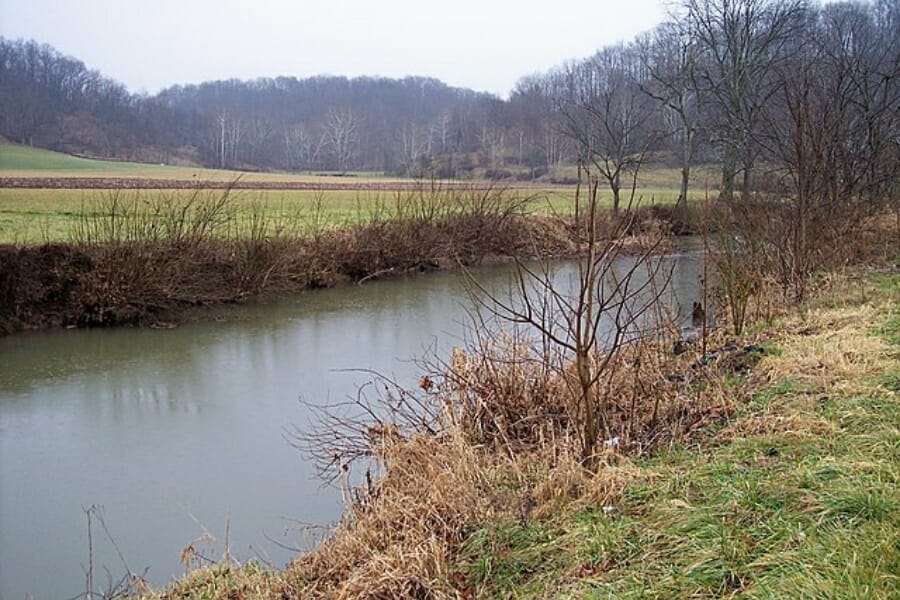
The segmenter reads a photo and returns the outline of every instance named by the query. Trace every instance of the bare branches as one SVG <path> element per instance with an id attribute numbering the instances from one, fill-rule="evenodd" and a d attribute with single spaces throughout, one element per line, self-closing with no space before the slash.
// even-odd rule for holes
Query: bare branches
<path id="1" fill-rule="evenodd" d="M 372 376 L 372 382 L 358 389 L 355 397 L 337 402 L 322 404 L 303 402 L 312 415 L 306 427 L 297 427 L 285 433 L 289 443 L 313 460 L 318 474 L 324 481 L 333 482 L 346 478 L 351 464 L 384 458 L 383 450 L 389 445 L 415 433 L 436 434 L 440 427 L 441 407 L 432 394 L 433 388 L 428 375 L 424 376 L 420 392 L 409 391 L 387 376 L 370 371 L 354 371 Z M 379 464 L 373 461 L 369 467 Z"/>
<path id="2" fill-rule="evenodd" d="M 334 158 L 336 167 L 339 171 L 344 172 L 349 168 L 358 150 L 360 119 L 350 108 L 341 110 L 331 109 L 328 113 L 324 125 L 324 134 Z"/>
<path id="3" fill-rule="evenodd" d="M 701 118 L 702 99 L 701 89 L 695 80 L 701 54 L 699 44 L 691 36 L 687 28 L 676 23 L 665 23 L 659 26 L 640 43 L 642 63 L 649 76 L 640 83 L 641 90 L 659 103 L 664 111 L 662 120 L 668 132 L 679 145 L 681 169 L 681 183 L 679 191 L 678 204 L 682 210 L 686 208 L 691 169 L 697 145 L 697 138 L 702 127 Z"/>
<path id="4" fill-rule="evenodd" d="M 85 570 L 86 589 L 84 593 L 75 596 L 72 600 L 80 599 L 89 600 L 120 600 L 150 590 L 145 579 L 147 569 L 140 575 L 132 571 L 126 561 L 123 554 L 106 524 L 102 506 L 93 505 L 84 510 L 87 520 L 88 564 Z M 120 577 L 114 577 L 110 568 L 103 566 L 107 581 L 103 589 L 98 591 L 95 574 L 93 524 L 94 520 L 99 522 L 108 542 L 113 547 L 125 573 Z"/>
<path id="5" fill-rule="evenodd" d="M 599 231 L 601 215 L 598 205 L 598 189 L 591 168 L 582 169 L 588 188 L 585 255 L 578 263 L 577 274 L 568 286 L 558 280 L 550 265 L 532 267 L 518 260 L 514 283 L 515 295 L 505 298 L 473 282 L 478 291 L 477 301 L 492 317 L 521 331 L 540 353 L 531 360 L 542 364 L 567 386 L 571 400 L 567 413 L 569 421 L 580 438 L 582 461 L 592 464 L 600 434 L 610 440 L 613 434 L 607 412 L 603 386 L 616 369 L 611 366 L 623 347 L 641 339 L 648 334 L 648 318 L 659 304 L 671 278 L 657 255 L 662 238 L 657 238 L 636 253 L 626 253 L 625 237 L 635 221 L 632 211 L 613 218 L 602 238 Z"/>
<path id="6" fill-rule="evenodd" d="M 558 99 L 558 109 L 565 122 L 565 132 L 577 145 L 579 163 L 591 165 L 593 171 L 606 182 L 613 195 L 613 211 L 618 212 L 622 200 L 621 193 L 630 176 L 632 193 L 629 202 L 633 201 L 637 175 L 646 153 L 659 135 L 650 125 L 652 113 L 648 98 L 640 92 L 639 86 L 641 65 L 636 49 L 629 46 L 605 48 L 586 62 L 569 65 L 561 75 L 563 92 Z"/>
<path id="7" fill-rule="evenodd" d="M 689 34 L 702 52 L 693 75 L 699 89 L 704 91 L 711 104 L 709 115 L 714 121 L 712 140 L 722 148 L 723 161 L 721 199 L 730 200 L 733 195 L 735 176 L 743 170 L 742 199 L 750 194 L 751 174 L 760 150 L 756 141 L 762 112 L 777 86 L 770 75 L 784 57 L 782 50 L 791 40 L 802 19 L 804 4 L 799 0 L 686 0 L 683 5 Z"/>

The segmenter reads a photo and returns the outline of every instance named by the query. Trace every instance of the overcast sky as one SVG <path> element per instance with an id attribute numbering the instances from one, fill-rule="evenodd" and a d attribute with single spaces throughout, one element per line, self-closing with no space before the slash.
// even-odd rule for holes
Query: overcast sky
<path id="1" fill-rule="evenodd" d="M 228 78 L 246 79 L 283 75 L 302 77 L 320 74 L 401 76 L 420 75 L 436 77 L 450 84 L 506 95 L 520 76 L 548 69 L 568 59 L 586 56 L 603 45 L 628 39 L 662 21 L 664 9 L 659 0 L 448 0 L 443 2 L 389 0 L 0 0 L 0 34 L 8 38 L 31 38 L 49 44 L 128 86 L 133 91 L 155 92 L 170 85 Z"/>

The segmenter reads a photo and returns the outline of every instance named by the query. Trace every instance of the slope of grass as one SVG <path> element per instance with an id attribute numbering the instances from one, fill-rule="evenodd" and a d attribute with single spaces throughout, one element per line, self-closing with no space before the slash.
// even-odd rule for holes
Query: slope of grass
<path id="1" fill-rule="evenodd" d="M 71 171 L 75 173 L 86 171 L 98 171 L 123 172 L 147 166 L 134 163 L 86 159 L 48 150 L 20 145 L 2 143 L 0 147 L 0 172 L 44 171 Z"/>
<path id="2" fill-rule="evenodd" d="M 897 394 L 900 377 L 900 317 L 895 304 L 900 296 L 900 276 L 866 284 L 869 296 L 863 305 L 845 304 L 816 308 L 804 319 L 796 318 L 779 324 L 775 342 L 780 352 L 765 357 L 760 365 L 756 392 L 726 427 L 710 433 L 711 441 L 701 447 L 682 447 L 633 463 L 641 472 L 639 484 L 629 486 L 619 504 L 564 512 L 550 519 L 494 523 L 472 535 L 466 544 L 465 568 L 480 597 L 665 598 L 900 598 L 900 405 Z"/>
<path id="3" fill-rule="evenodd" d="M 280 173 L 250 173 L 221 169 L 211 169 L 192 166 L 166 165 L 82 158 L 63 153 L 16 144 L 0 143 L 0 177 L 71 177 L 130 178 L 176 180 L 231 181 L 241 176 L 242 181 L 275 182 L 301 182 L 322 183 L 333 182 L 337 178 L 327 175 Z M 387 178 L 380 174 L 368 172 L 345 173 L 338 180 L 344 182 L 376 179 L 382 182 L 400 180 L 396 178 Z"/>

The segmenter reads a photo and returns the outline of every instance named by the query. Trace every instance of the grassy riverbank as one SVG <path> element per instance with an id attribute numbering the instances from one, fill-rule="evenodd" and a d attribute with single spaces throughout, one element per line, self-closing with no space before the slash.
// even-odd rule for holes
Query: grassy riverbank
<path id="1" fill-rule="evenodd" d="M 388 598 L 562 597 L 581 598 L 896 598 L 900 590 L 900 501 L 898 494 L 900 424 L 900 274 L 884 270 L 846 273 L 819 280 L 819 291 L 803 307 L 754 324 L 737 345 L 756 344 L 752 359 L 725 355 L 703 368 L 692 367 L 697 351 L 639 366 L 649 392 L 637 399 L 642 413 L 661 399 L 664 428 L 653 433 L 654 445 L 606 451 L 596 472 L 581 467 L 569 440 L 551 436 L 552 428 L 533 428 L 543 436 L 476 440 L 472 428 L 457 420 L 438 434 L 399 438 L 387 430 L 371 431 L 373 450 L 387 466 L 387 476 L 350 509 L 332 538 L 280 572 L 253 565 L 224 564 L 196 569 L 164 591 L 144 594 L 144 598 Z M 533 373 L 485 371 L 477 356 L 456 354 L 448 367 L 458 376 L 454 394 L 491 388 L 492 404 L 483 407 L 497 418 L 513 399 L 550 406 L 554 387 L 535 389 Z"/>
<path id="2" fill-rule="evenodd" d="M 186 197 L 123 192 L 108 195 L 99 210 L 80 214 L 71 228 L 69 243 L 0 247 L 0 333 L 62 326 L 153 325 L 177 320 L 185 309 L 238 302 L 261 295 L 300 291 L 377 278 L 514 257 L 566 257 L 578 253 L 584 237 L 570 217 L 534 213 L 532 196 L 499 188 L 441 188 L 423 184 L 417 188 L 370 198 L 364 207 L 356 206 L 358 218 L 348 217 L 337 225 L 333 207 L 319 197 L 301 212 L 271 211 L 264 206 L 249 209 L 228 190 L 196 190 Z M 665 206 L 638 211 L 629 227 L 629 243 L 640 244 L 644 232 L 655 232 L 672 212 Z"/>

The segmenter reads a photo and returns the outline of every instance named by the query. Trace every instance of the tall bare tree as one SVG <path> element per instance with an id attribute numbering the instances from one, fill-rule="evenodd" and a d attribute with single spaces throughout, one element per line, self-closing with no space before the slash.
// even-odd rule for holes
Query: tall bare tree
<path id="1" fill-rule="evenodd" d="M 656 138 L 656 134 L 649 126 L 652 111 L 648 99 L 639 89 L 641 64 L 635 49 L 623 45 L 604 49 L 587 61 L 568 66 L 563 73 L 565 94 L 560 100 L 560 111 L 565 120 L 565 131 L 576 143 L 581 163 L 592 165 L 595 171 L 606 183 L 612 194 L 614 212 L 619 212 L 623 187 L 630 185 L 632 201 L 639 169 L 646 153 Z"/>
<path id="2" fill-rule="evenodd" d="M 733 196 L 736 175 L 741 171 L 743 176 L 741 191 L 746 198 L 750 191 L 752 171 L 760 151 L 755 139 L 763 109 L 779 87 L 772 75 L 783 55 L 782 49 L 791 41 L 801 22 L 803 0 L 685 0 L 684 5 L 684 22 L 692 42 L 703 52 L 694 69 L 695 80 L 707 95 L 714 109 L 715 124 L 711 129 L 711 138 L 722 147 L 722 174 L 721 197 L 729 201 Z"/>
<path id="3" fill-rule="evenodd" d="M 360 119 L 350 107 L 343 109 L 333 109 L 329 111 L 324 126 L 326 140 L 334 158 L 337 170 L 344 172 L 349 168 L 358 150 Z"/>
<path id="4" fill-rule="evenodd" d="M 815 269 L 839 259 L 847 249 L 843 242 L 865 219 L 886 204 L 900 175 L 897 146 L 900 123 L 900 44 L 894 31 L 883 29 L 862 5 L 829 5 L 820 10 L 810 9 L 773 76 L 778 85 L 761 113 L 763 129 L 760 139 L 787 192 L 772 209 L 775 219 L 770 229 L 776 249 L 776 273 L 783 287 L 799 301 L 804 297 L 806 281 Z"/>
<path id="5" fill-rule="evenodd" d="M 640 41 L 642 60 L 648 76 L 641 84 L 641 89 L 660 104 L 664 112 L 664 123 L 670 123 L 668 130 L 677 145 L 681 174 L 678 203 L 682 209 L 686 206 L 690 182 L 691 171 L 697 147 L 697 139 L 701 129 L 701 93 L 696 81 L 696 71 L 699 53 L 698 45 L 691 37 L 688 29 L 673 21 L 660 25 Z"/>
<path id="6" fill-rule="evenodd" d="M 420 159 L 426 154 L 429 137 L 428 133 L 419 128 L 414 122 L 407 122 L 396 133 L 400 162 L 406 175 L 411 176 L 415 176 L 420 174 L 416 166 L 420 164 Z"/>

